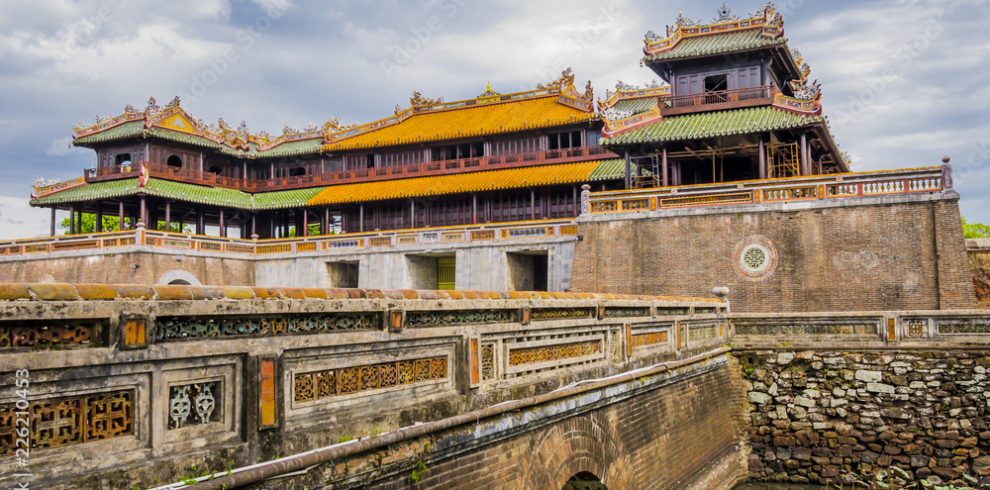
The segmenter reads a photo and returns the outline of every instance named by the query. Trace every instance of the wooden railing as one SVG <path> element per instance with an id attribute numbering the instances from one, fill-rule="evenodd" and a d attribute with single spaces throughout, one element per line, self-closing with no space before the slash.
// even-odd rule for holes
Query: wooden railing
<path id="1" fill-rule="evenodd" d="M 646 211 L 681 208 L 821 200 L 935 192 L 944 190 L 946 167 L 928 167 L 924 168 L 879 172 L 852 173 L 737 182 L 720 184 L 708 184 L 615 191 L 588 193 L 582 198 L 582 214 L 595 214 Z"/>
<path id="2" fill-rule="evenodd" d="M 441 175 L 465 172 L 584 161 L 596 158 L 617 158 L 615 154 L 600 146 L 589 146 L 576 148 L 438 161 L 424 162 L 404 165 L 367 169 L 347 170 L 308 175 L 267 179 L 245 179 L 228 177 L 207 172 L 176 167 L 154 162 L 143 162 L 151 177 L 203 185 L 236 189 L 251 193 L 390 179 L 412 177 Z M 139 170 L 139 163 L 128 167 L 92 168 L 85 171 L 85 180 L 91 182 L 136 177 Z"/>
<path id="3" fill-rule="evenodd" d="M 777 91 L 776 87 L 770 86 L 762 86 L 749 88 L 719 91 L 696 94 L 671 96 L 664 96 L 660 98 L 663 116 L 669 116 L 694 112 L 730 109 L 772 104 Z"/>
<path id="4" fill-rule="evenodd" d="M 0 256 L 24 256 L 47 253 L 112 249 L 127 246 L 144 246 L 177 250 L 260 255 L 314 252 L 343 249 L 387 248 L 405 245 L 543 239 L 577 235 L 577 226 L 574 220 L 547 220 L 491 224 L 354 233 L 281 239 L 265 239 L 257 240 L 174 233 L 140 228 L 133 230 L 0 241 Z"/>

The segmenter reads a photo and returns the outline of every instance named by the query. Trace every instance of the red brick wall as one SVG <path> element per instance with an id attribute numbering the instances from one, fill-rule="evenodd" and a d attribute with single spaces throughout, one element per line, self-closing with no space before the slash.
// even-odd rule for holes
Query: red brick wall
<path id="1" fill-rule="evenodd" d="M 830 311 L 859 310 L 946 309 L 975 306 L 971 269 L 966 256 L 957 199 L 937 201 L 788 211 L 709 214 L 636 220 L 587 222 L 579 225 L 583 240 L 576 245 L 572 284 L 575 291 L 693 295 L 708 295 L 714 286 L 729 286 L 734 311 Z M 741 247 L 765 239 L 776 249 L 777 265 L 773 272 L 760 280 L 744 276 L 738 266 Z"/>

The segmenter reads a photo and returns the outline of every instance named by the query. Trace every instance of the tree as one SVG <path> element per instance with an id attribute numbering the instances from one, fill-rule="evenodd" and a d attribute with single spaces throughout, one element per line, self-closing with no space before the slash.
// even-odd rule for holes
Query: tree
<path id="1" fill-rule="evenodd" d="M 96 230 L 96 217 L 95 213 L 82 213 L 80 220 L 80 226 L 79 233 L 94 233 Z M 102 231 L 114 231 L 119 230 L 119 220 L 118 216 L 112 215 L 104 215 L 102 218 Z M 191 229 L 178 222 L 172 222 L 169 231 L 176 233 L 190 233 Z M 60 225 L 65 234 L 69 234 L 70 217 L 62 218 Z M 133 219 L 125 217 L 125 229 L 134 227 Z M 160 220 L 156 229 L 165 229 L 165 222 Z"/>
<path id="2" fill-rule="evenodd" d="M 966 239 L 975 238 L 990 238 L 990 226 L 980 223 L 968 223 L 965 218 L 962 219 L 964 235 Z"/>

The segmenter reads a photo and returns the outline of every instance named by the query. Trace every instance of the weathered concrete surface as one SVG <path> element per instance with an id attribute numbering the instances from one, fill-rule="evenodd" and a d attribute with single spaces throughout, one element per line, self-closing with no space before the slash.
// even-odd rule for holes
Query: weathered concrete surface
<path id="1" fill-rule="evenodd" d="M 990 484 L 990 384 L 986 381 L 990 367 L 990 349 L 975 350 L 788 351 L 737 351 L 745 372 L 752 449 L 749 466 L 751 476 L 756 480 L 825 483 L 849 482 L 854 474 L 862 477 L 895 465 L 919 479 L 935 475 L 947 482 L 970 485 L 960 479 L 965 474 L 983 478 Z"/>
<path id="2" fill-rule="evenodd" d="M 703 208 L 582 216 L 578 222 L 583 239 L 575 249 L 573 290 L 697 295 L 716 286 L 729 286 L 734 311 L 782 312 L 793 311 L 844 311 L 972 308 L 976 303 L 958 207 L 958 194 L 951 190 L 935 194 L 892 196 L 841 201 L 816 201 L 740 206 L 732 208 Z M 748 274 L 741 268 L 743 251 L 756 244 L 768 251 L 771 258 L 765 274 Z"/>
<path id="3" fill-rule="evenodd" d="M 509 274 L 509 253 L 541 253 L 547 256 L 547 290 L 564 291 L 570 288 L 575 237 L 545 238 L 540 237 L 502 242 L 457 242 L 400 246 L 392 248 L 332 249 L 314 252 L 278 253 L 260 255 L 181 250 L 147 246 L 136 246 L 0 257 L 0 282 L 49 282 L 127 284 L 166 284 L 177 279 L 193 284 L 278 287 L 335 287 L 329 267 L 334 262 L 358 263 L 358 287 L 376 289 L 436 289 L 436 277 L 431 280 L 415 269 L 416 260 L 420 258 L 427 270 L 432 266 L 424 261 L 441 256 L 456 257 L 456 289 L 495 291 L 524 290 L 514 286 Z"/>

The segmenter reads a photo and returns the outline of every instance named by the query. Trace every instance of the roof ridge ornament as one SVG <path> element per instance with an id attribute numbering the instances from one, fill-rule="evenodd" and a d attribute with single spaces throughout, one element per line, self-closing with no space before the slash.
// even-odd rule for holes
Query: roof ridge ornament
<path id="1" fill-rule="evenodd" d="M 153 97 L 149 97 L 145 110 L 145 114 L 154 114 L 160 111 L 160 108 L 157 103 L 156 99 L 152 96 Z"/>
<path id="2" fill-rule="evenodd" d="M 485 91 L 478 95 L 478 99 L 497 97 L 501 94 L 493 90 L 490 81 L 488 81 Z"/>
<path id="3" fill-rule="evenodd" d="M 424 97 L 421 92 L 417 90 L 413 92 L 410 98 L 410 104 L 414 107 L 428 106 L 435 105 L 443 103 L 443 97 L 433 99 Z"/>
<path id="4" fill-rule="evenodd" d="M 739 20 L 739 17 L 731 14 L 731 8 L 724 2 L 717 12 L 717 16 L 714 22 L 718 23 Z"/>
<path id="5" fill-rule="evenodd" d="M 547 83 L 542 83 L 537 85 L 537 90 L 557 90 L 562 91 L 573 86 L 575 78 L 571 67 L 568 67 L 562 71 L 560 77 Z"/>

